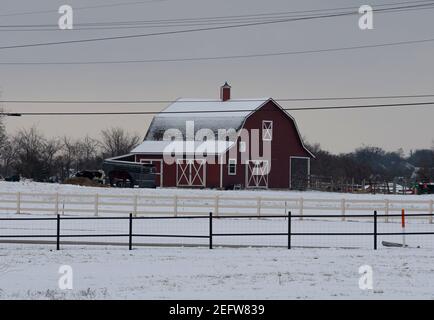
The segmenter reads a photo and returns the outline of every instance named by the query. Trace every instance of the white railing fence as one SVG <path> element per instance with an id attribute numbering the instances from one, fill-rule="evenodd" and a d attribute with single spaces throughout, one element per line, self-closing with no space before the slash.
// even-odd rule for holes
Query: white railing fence
<path id="1" fill-rule="evenodd" d="M 302 220 L 304 214 L 331 214 L 331 212 L 339 212 L 343 220 L 351 218 L 351 214 L 371 213 L 375 210 L 386 215 L 384 219 L 387 223 L 391 219 L 387 215 L 397 213 L 404 209 L 409 216 L 413 213 L 425 213 L 430 215 L 426 218 L 433 224 L 434 199 L 424 200 L 406 200 L 384 199 L 386 200 L 320 198 L 316 199 L 300 197 L 296 198 L 286 197 L 267 197 L 263 196 L 251 197 L 241 197 L 222 195 L 189 196 L 183 195 L 152 195 L 132 194 L 128 195 L 116 194 L 95 194 L 29 193 L 16 192 L 18 193 L 0 193 L 0 213 L 19 214 L 49 214 L 74 215 L 81 214 L 98 216 L 103 215 L 115 215 L 132 213 L 136 216 L 145 214 L 152 215 L 183 215 L 206 214 L 212 211 L 215 216 L 224 215 L 250 215 L 265 216 L 273 214 L 285 214 L 289 211 L 299 215 Z"/>

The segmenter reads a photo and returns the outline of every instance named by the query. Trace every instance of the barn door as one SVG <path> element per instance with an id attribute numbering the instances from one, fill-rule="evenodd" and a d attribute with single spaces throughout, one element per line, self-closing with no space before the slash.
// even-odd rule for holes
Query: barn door
<path id="1" fill-rule="evenodd" d="M 154 166 L 153 169 L 155 176 L 155 183 L 156 187 L 162 187 L 163 185 L 163 162 L 162 160 L 148 159 L 140 159 L 140 163 L 149 164 L 153 165 Z"/>
<path id="2" fill-rule="evenodd" d="M 177 160 L 177 186 L 194 187 L 206 187 L 205 174 L 205 170 L 206 164 L 204 160 L 198 160 L 188 159 L 186 160 Z"/>
<path id="3" fill-rule="evenodd" d="M 269 170 L 268 165 L 269 165 L 267 160 L 251 160 L 246 163 L 246 188 L 268 188 L 268 176 Z"/>
<path id="4" fill-rule="evenodd" d="M 305 190 L 309 187 L 310 163 L 310 158 L 302 157 L 290 157 L 290 189 L 297 190 Z"/>

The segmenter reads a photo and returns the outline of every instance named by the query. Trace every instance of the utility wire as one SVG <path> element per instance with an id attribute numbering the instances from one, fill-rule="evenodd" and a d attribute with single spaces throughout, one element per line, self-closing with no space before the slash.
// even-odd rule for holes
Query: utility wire
<path id="1" fill-rule="evenodd" d="M 72 33 L 79 31 L 96 31 L 113 30 L 136 29 L 157 29 L 176 27 L 210 26 L 213 25 L 227 25 L 236 22 L 258 22 L 275 21 L 270 18 L 250 18 L 248 19 L 243 19 L 239 21 L 230 20 L 226 21 L 194 22 L 196 21 L 171 24 L 161 24 L 159 23 L 151 24 L 136 22 L 138 23 L 115 23 L 111 24 L 109 23 L 99 26 L 90 26 L 76 27 L 80 24 L 74 24 L 74 29 L 65 31 Z M 4 25 L 5 26 L 0 26 L 0 32 L 60 32 L 65 30 L 59 30 L 58 26 L 48 25 L 52 28 L 45 28 L 38 25 L 32 28 L 25 28 L 25 25 L 16 27 L 15 29 Z M 379 12 L 382 13 L 386 13 L 407 12 L 417 10 L 421 10 L 434 9 L 434 4 L 420 8 L 416 8 L 393 10 L 385 12 Z M 313 18 L 317 16 L 310 16 Z M 294 15 L 289 17 L 295 17 Z M 302 15 L 297 17 L 303 17 Z M 283 16 L 278 18 L 284 18 Z"/>
<path id="2" fill-rule="evenodd" d="M 284 16 L 297 14 L 316 13 L 318 12 L 323 13 L 331 11 L 344 10 L 352 10 L 357 11 L 359 7 L 343 7 L 324 9 L 319 9 L 292 11 L 254 14 L 242 15 L 217 16 L 194 18 L 159 19 L 147 20 L 115 22 L 116 21 L 108 22 L 98 22 L 78 23 L 74 23 L 74 26 L 90 26 L 113 25 L 119 25 L 143 23 L 151 24 L 160 23 L 173 23 L 188 22 L 209 21 L 234 19 L 239 20 L 239 19 L 269 17 Z M 423 1 L 414 1 L 396 2 L 384 4 L 376 4 L 374 8 L 389 6 L 407 4 L 411 4 L 411 6 L 406 6 L 405 8 L 434 5 L 434 0 L 425 0 Z M 29 24 L 25 25 L 0 25 L 0 27 L 45 27 L 54 26 L 51 24 L 44 24 L 40 25 Z M 89 8 L 96 8 L 94 7 L 86 7 Z"/>
<path id="3" fill-rule="evenodd" d="M 327 11 L 343 9 L 341 8 L 330 9 L 306 11 L 284 12 L 261 14 L 242 15 L 201 18 L 167 19 L 129 21 L 95 22 L 75 23 L 72 31 L 77 30 L 92 30 L 124 28 L 170 27 L 177 26 L 212 25 L 225 23 L 244 22 L 267 21 L 277 18 L 281 19 L 285 18 L 308 17 L 315 17 L 325 13 Z M 53 24 L 37 24 L 13 25 L 0 25 L 0 31 L 59 31 L 58 26 Z M 398 12 L 414 10 L 418 10 L 433 9 L 434 1 L 427 3 L 395 8 L 383 8 L 389 12 Z M 321 13 L 309 16 L 305 14 L 301 15 L 298 13 L 313 12 L 317 12 L 322 11 Z M 357 11 L 356 7 L 348 7 L 344 9 L 349 9 Z M 52 27 L 52 29 L 40 29 L 40 28 Z M 78 27 L 89 27 L 87 28 L 76 28 Z M 35 29 L 27 29 L 29 28 L 37 28 Z"/>
<path id="4" fill-rule="evenodd" d="M 0 50 L 34 47 L 53 46 L 58 45 L 82 43 L 86 43 L 104 41 L 113 40 L 130 39 L 156 36 L 180 34 L 218 30 L 222 30 L 236 28 L 241 28 L 254 26 L 275 24 L 296 21 L 338 17 L 358 14 L 358 12 L 340 12 L 342 13 L 337 13 L 325 15 L 284 19 L 280 19 L 271 21 L 255 22 L 221 26 L 200 28 L 179 30 L 167 31 L 142 34 L 137 34 L 116 36 L 84 39 L 50 42 L 46 42 L 27 44 L 22 44 L 5 46 L 1 46 Z M 376 11 L 382 11 L 394 9 L 414 7 L 415 6 L 408 6 L 404 7 L 400 7 L 379 9 Z"/>
<path id="5" fill-rule="evenodd" d="M 250 58 L 267 57 L 293 55 L 308 54 L 334 52 L 363 49 L 385 47 L 407 45 L 433 42 L 434 38 L 428 38 L 426 39 L 381 43 L 376 44 L 364 45 L 341 47 L 318 49 L 295 51 L 288 51 L 264 53 L 240 55 L 214 56 L 208 57 L 175 58 L 154 59 L 134 60 L 120 60 L 98 61 L 91 61 L 47 62 L 0 62 L 0 66 L 3 65 L 93 65 L 126 64 L 149 63 L 176 62 L 206 61 L 211 60 L 247 59 Z"/>
<path id="6" fill-rule="evenodd" d="M 156 3 L 165 1 L 169 1 L 167 0 L 145 0 L 143 1 L 138 1 L 122 3 L 105 4 L 99 5 L 89 6 L 75 7 L 72 9 L 76 10 L 80 10 L 95 9 L 113 7 L 127 6 L 134 5 L 150 3 Z M 20 12 L 10 13 L 0 14 L 0 17 L 8 17 L 14 16 L 33 15 L 38 14 L 53 13 L 57 13 L 57 10 L 53 10 L 51 9 L 49 10 L 32 11 L 24 12 Z"/>
<path id="7" fill-rule="evenodd" d="M 212 102 L 218 102 L 218 100 L 206 99 L 201 100 L 199 99 L 189 100 L 185 99 L 179 100 L 164 100 L 159 100 L 0 100 L 0 103 L 27 104 L 148 104 L 171 103 L 178 101 L 185 103 Z M 425 98 L 434 97 L 434 94 L 418 94 L 416 95 L 394 95 L 360 96 L 334 97 L 321 97 L 299 98 L 278 98 L 273 100 L 278 102 L 307 101 L 326 101 L 349 100 L 360 100 L 383 99 L 396 99 L 419 98 Z M 266 99 L 230 99 L 230 102 L 254 102 L 263 101 Z"/>
<path id="8" fill-rule="evenodd" d="M 6 116 L 82 116 L 111 115 L 152 115 L 159 114 L 157 115 L 166 114 L 195 114 L 218 113 L 229 113 L 248 112 L 252 110 L 234 109 L 232 110 L 211 110 L 189 111 L 133 111 L 111 112 L 28 112 L 2 113 Z M 359 105 L 334 106 L 312 107 L 282 108 L 286 111 L 311 111 L 332 110 L 355 109 L 388 108 L 396 108 L 434 105 L 434 101 L 430 102 L 399 103 L 389 104 L 381 104 Z"/>

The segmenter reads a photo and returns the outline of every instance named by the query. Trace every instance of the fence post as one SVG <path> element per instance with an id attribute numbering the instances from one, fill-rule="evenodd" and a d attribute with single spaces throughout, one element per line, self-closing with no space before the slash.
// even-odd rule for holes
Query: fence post
<path id="1" fill-rule="evenodd" d="M 209 214 L 209 249 L 213 249 L 213 214 L 211 211 Z"/>
<path id="2" fill-rule="evenodd" d="M 342 217 L 342 221 L 345 221 L 345 198 L 342 198 L 341 201 L 341 209 Z"/>
<path id="3" fill-rule="evenodd" d="M 258 197 L 257 200 L 257 214 L 259 218 L 261 215 L 261 197 Z"/>
<path id="4" fill-rule="evenodd" d="M 374 211 L 374 250 L 377 250 L 377 211 Z"/>
<path id="5" fill-rule="evenodd" d="M 389 222 L 389 216 L 388 218 L 389 212 L 389 201 L 387 198 L 385 201 L 385 221 L 386 223 Z"/>
<path id="6" fill-rule="evenodd" d="M 57 226 L 56 230 L 57 228 L 56 239 L 56 250 L 60 250 L 60 216 L 61 215 L 57 214 Z"/>
<path id="7" fill-rule="evenodd" d="M 95 194 L 94 210 L 94 215 L 97 216 L 98 216 L 98 209 L 99 199 L 99 195 L 97 194 Z"/>
<path id="8" fill-rule="evenodd" d="M 292 216 L 291 211 L 288 211 L 288 249 L 291 249 L 291 238 L 292 232 L 291 228 Z"/>
<path id="9" fill-rule="evenodd" d="M 58 215 L 59 213 L 59 193 L 57 192 L 55 196 L 55 214 Z"/>
<path id="10" fill-rule="evenodd" d="M 177 217 L 178 209 L 178 197 L 176 194 L 174 197 L 174 216 Z"/>
<path id="11" fill-rule="evenodd" d="M 303 212 L 304 200 L 302 196 L 300 199 L 300 220 L 303 220 Z"/>
<path id="12" fill-rule="evenodd" d="M 20 214 L 21 212 L 21 193 L 19 192 L 17 192 L 17 214 Z"/>
<path id="13" fill-rule="evenodd" d="M 137 193 L 134 197 L 133 210 L 133 214 L 135 218 L 137 215 L 138 200 L 138 196 Z"/>
<path id="14" fill-rule="evenodd" d="M 129 215 L 129 250 L 132 250 L 132 235 L 133 219 L 133 215 L 131 212 Z"/>
<path id="15" fill-rule="evenodd" d="M 216 195 L 215 200 L 215 206 L 214 211 L 216 216 L 220 215 L 219 214 L 219 195 Z"/>
<path id="16" fill-rule="evenodd" d="M 434 201 L 431 199 L 429 202 L 429 212 L 430 214 L 429 219 L 429 223 L 431 223 L 432 225 L 433 221 L 433 213 Z"/>

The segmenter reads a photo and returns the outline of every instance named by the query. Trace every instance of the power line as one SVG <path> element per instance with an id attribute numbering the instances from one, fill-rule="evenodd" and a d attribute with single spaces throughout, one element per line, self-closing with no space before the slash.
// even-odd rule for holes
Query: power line
<path id="1" fill-rule="evenodd" d="M 179 27 L 207 26 L 214 25 L 227 25 L 236 22 L 258 22 L 273 21 L 271 17 L 267 18 L 250 18 L 239 21 L 229 20 L 225 21 L 221 20 L 217 21 L 201 22 L 200 21 L 172 23 L 165 24 L 157 23 L 151 24 L 139 22 L 123 23 L 107 23 L 102 25 L 77 27 L 77 25 L 85 25 L 83 24 L 75 24 L 73 30 L 67 30 L 67 32 L 86 31 L 114 30 L 135 29 L 147 29 Z M 32 28 L 25 29 L 26 25 L 16 26 L 14 30 L 11 26 L 4 25 L 0 27 L 0 32 L 57 32 L 62 31 L 57 26 L 49 25 L 53 28 L 45 28 L 41 25 L 36 25 Z M 420 8 L 414 8 L 408 9 L 392 10 L 385 12 L 381 12 L 379 13 L 400 12 L 405 12 L 419 10 L 434 9 L 434 4 Z M 318 16 L 312 16 L 309 18 L 314 18 Z M 278 18 L 285 18 L 283 15 Z"/>
<path id="2" fill-rule="evenodd" d="M 114 40 L 129 39 L 146 37 L 179 34 L 198 32 L 236 28 L 251 27 L 251 26 L 266 25 L 297 21 L 327 18 L 338 17 L 358 14 L 358 12 L 343 12 L 332 14 L 306 17 L 283 19 L 268 21 L 257 22 L 238 24 L 221 26 L 201 28 L 178 30 L 158 32 L 142 34 L 125 35 L 117 36 L 84 39 L 49 42 L 4 46 L 0 46 L 0 50 L 11 49 L 34 47 L 38 47 L 60 45 L 68 44 L 85 43 Z M 378 9 L 377 11 L 383 11 L 395 9 L 415 7 L 413 6 L 408 6 L 404 7 L 399 7 Z"/>
<path id="3" fill-rule="evenodd" d="M 111 112 L 27 112 L 3 113 L 3 115 L 10 116 L 85 116 L 108 115 L 144 115 L 167 114 L 195 114 L 218 113 L 229 113 L 246 112 L 250 110 L 237 109 L 232 110 L 211 110 L 189 111 L 133 111 Z M 335 106 L 312 107 L 282 108 L 286 111 L 311 111 L 332 110 L 355 109 L 388 108 L 423 106 L 434 105 L 434 101 L 430 102 L 420 102 L 406 103 L 384 104 L 357 105 Z"/>
<path id="4" fill-rule="evenodd" d="M 217 16 L 194 18 L 157 19 L 149 20 L 127 21 L 98 22 L 78 23 L 74 23 L 74 26 L 91 26 L 114 25 L 119 25 L 143 23 L 147 24 L 162 23 L 170 23 L 191 22 L 223 20 L 225 21 L 229 20 L 238 19 L 236 20 L 251 18 L 261 18 L 292 15 L 318 12 L 323 13 L 331 11 L 344 10 L 352 10 L 357 11 L 358 7 L 345 7 L 317 9 L 293 11 L 265 13 L 242 15 Z M 424 0 L 422 1 L 414 1 L 396 2 L 384 4 L 376 4 L 374 8 L 406 4 L 410 4 L 412 5 L 398 8 L 408 8 L 430 6 L 434 4 L 434 0 Z M 33 24 L 29 24 L 25 25 L 0 25 L 0 28 L 13 27 L 47 27 L 54 26 L 51 24 L 41 24 L 37 25 Z M 395 8 L 385 8 L 391 10 Z M 134 2 L 131 4 L 135 4 L 138 2 Z M 94 7 L 86 7 L 89 8 L 96 8 Z M 81 8 L 77 8 L 76 10 Z"/>
<path id="5" fill-rule="evenodd" d="M 0 103 L 23 104 L 149 104 L 172 103 L 178 100 L 165 100 L 159 99 L 161 100 L 0 100 Z M 349 100 L 361 100 L 384 99 L 397 99 L 420 98 L 425 98 L 434 97 L 434 94 L 416 94 L 414 95 L 388 95 L 366 96 L 357 96 L 335 97 L 320 97 L 298 98 L 278 98 L 272 100 L 279 102 L 288 102 L 311 101 L 326 101 Z M 199 100 L 201 99 L 188 100 L 184 99 L 180 101 L 186 103 L 215 102 L 216 100 L 207 99 Z M 230 102 L 255 102 L 262 101 L 265 99 L 231 99 Z"/>
<path id="6" fill-rule="evenodd" d="M 89 6 L 78 7 L 74 7 L 74 10 L 78 10 L 97 9 L 101 8 L 114 7 L 127 6 L 140 4 L 153 3 L 167 1 L 169 0 L 145 0 L 143 1 L 138 1 L 123 3 L 118 3 L 108 4 Z M 0 17 L 21 16 L 26 15 L 44 14 L 47 13 L 57 13 L 57 11 L 51 9 L 49 10 L 32 11 L 24 12 L 8 13 L 4 14 L 0 14 Z"/>
<path id="7" fill-rule="evenodd" d="M 275 18 L 306 17 L 306 15 L 300 15 L 300 13 L 324 12 L 346 9 L 357 11 L 357 7 L 347 7 L 343 8 L 324 9 L 297 11 L 254 14 L 210 17 L 196 18 L 168 19 L 147 20 L 129 21 L 125 21 L 74 23 L 74 30 L 94 30 L 91 28 L 76 28 L 77 26 L 90 27 L 101 27 L 100 29 L 107 27 L 111 29 L 115 26 L 119 26 L 128 28 L 149 27 L 158 27 L 179 26 L 194 25 L 217 24 L 233 22 L 242 22 L 261 19 L 269 21 L 271 19 Z M 384 10 L 396 12 L 407 11 L 415 9 L 419 10 L 424 9 L 433 9 L 434 1 L 417 1 L 410 6 L 381 9 Z M 3 28 L 34 28 L 55 27 L 55 29 L 44 29 L 48 31 L 59 31 L 57 25 L 49 24 L 28 24 L 24 25 L 0 25 L 0 30 Z M 27 31 L 31 30 L 36 31 L 40 31 L 37 29 L 24 29 Z M 393 5 L 409 3 L 407 2 L 395 3 Z M 419 2 L 425 2 L 422 4 L 413 4 Z M 9 30 L 6 31 L 17 31 L 13 29 Z M 377 6 L 387 6 L 385 4 Z M 378 9 L 374 11 L 379 11 L 380 9 Z M 318 14 L 312 17 L 320 15 Z M 98 28 L 93 29 L 98 30 Z"/>
<path id="8" fill-rule="evenodd" d="M 290 51 L 276 52 L 252 54 L 202 57 L 182 58 L 147 59 L 141 60 L 122 60 L 100 61 L 86 61 L 54 62 L 0 62 L 0 65 L 93 65 L 116 64 L 126 64 L 149 63 L 176 62 L 186 62 L 197 61 L 218 60 L 243 59 L 263 57 L 282 56 L 290 55 L 309 54 L 319 53 L 334 52 L 353 50 L 384 47 L 406 45 L 433 42 L 434 38 L 428 38 L 426 39 L 382 43 L 367 45 L 340 47 L 319 49 L 295 51 Z"/>

